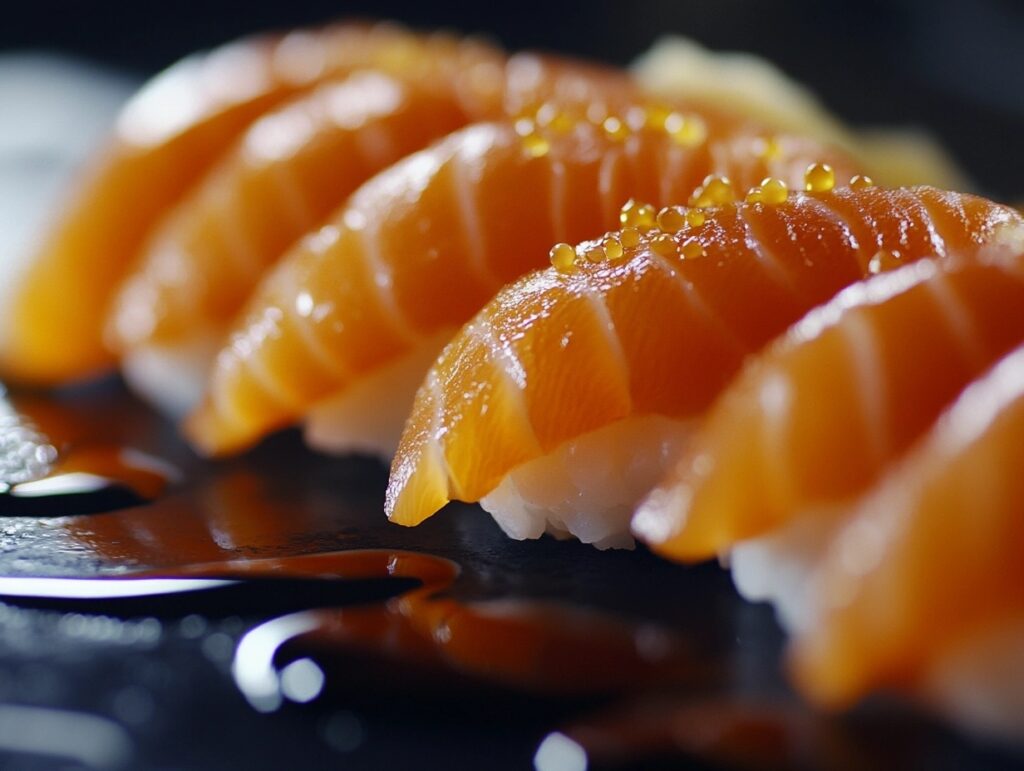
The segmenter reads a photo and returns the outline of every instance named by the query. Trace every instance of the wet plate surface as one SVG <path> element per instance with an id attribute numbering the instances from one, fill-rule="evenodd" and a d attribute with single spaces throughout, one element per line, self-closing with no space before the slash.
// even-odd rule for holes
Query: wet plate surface
<path id="1" fill-rule="evenodd" d="M 14 394 L 14 406 L 62 451 L 53 473 L 70 481 L 62 493 L 43 487 L 30 496 L 2 496 L 0 526 L 0 766 L 6 768 L 249 768 L 425 766 L 567 769 L 689 763 L 698 767 L 874 768 L 886 764 L 951 768 L 1012 767 L 1015 759 L 957 736 L 900 706 L 876 702 L 841 720 L 811 713 L 785 686 L 779 663 L 783 640 L 769 609 L 738 600 L 724 571 L 712 565 L 687 569 L 663 562 L 643 550 L 602 552 L 573 542 L 510 542 L 477 507 L 455 506 L 412 531 L 387 524 L 381 510 L 387 469 L 372 460 L 321 458 L 304 450 L 297 434 L 283 434 L 244 458 L 210 464 L 193 457 L 168 426 L 112 381 L 50 399 Z M 91 577 L 92 581 L 24 580 L 46 577 Z"/>

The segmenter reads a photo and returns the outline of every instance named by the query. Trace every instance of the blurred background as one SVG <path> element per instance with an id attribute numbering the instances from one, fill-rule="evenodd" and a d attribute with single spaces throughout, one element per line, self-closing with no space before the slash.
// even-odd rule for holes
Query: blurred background
<path id="1" fill-rule="evenodd" d="M 717 0 L 593 0 L 575 3 L 531 0 L 468 3 L 457 0 L 272 0 L 181 2 L 36 0 L 6 4 L 0 29 L 0 52 L 46 49 L 75 55 L 138 76 L 149 76 L 184 55 L 254 31 L 311 24 L 342 17 L 393 18 L 418 27 L 445 27 L 492 36 L 511 49 L 539 48 L 587 56 L 619 64 L 627 63 L 664 33 L 686 34 L 714 49 L 751 51 L 764 56 L 816 91 L 828 106 L 852 124 L 900 124 L 927 127 L 943 139 L 978 182 L 979 189 L 1014 200 L 1024 199 L 1024 141 L 1024 3 L 1019 0 Z"/>

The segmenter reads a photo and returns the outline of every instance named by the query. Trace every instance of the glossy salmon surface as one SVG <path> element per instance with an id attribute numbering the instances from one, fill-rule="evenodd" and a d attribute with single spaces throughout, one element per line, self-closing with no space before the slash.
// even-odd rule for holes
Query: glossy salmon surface
<path id="1" fill-rule="evenodd" d="M 141 263 L 134 268 L 115 300 L 109 329 L 114 349 L 123 353 L 145 343 L 170 344 L 199 335 L 217 337 L 239 309 L 263 273 L 299 236 L 317 227 L 360 184 L 380 170 L 466 123 L 468 117 L 452 91 L 370 70 L 322 86 L 313 93 L 258 120 L 211 174 L 168 215 L 142 250 Z"/>
<path id="2" fill-rule="evenodd" d="M 775 153 L 757 153 L 765 130 L 744 120 L 715 114 L 676 116 L 688 130 L 681 133 L 667 115 L 641 112 L 648 120 L 633 130 L 623 122 L 636 112 L 626 108 L 622 121 L 596 123 L 570 110 L 554 116 L 545 127 L 533 119 L 471 126 L 391 167 L 359 189 L 330 223 L 288 255 L 259 287 L 214 366 L 206 401 L 188 424 L 188 434 L 202 451 L 216 454 L 241 449 L 270 431 L 294 422 L 318 401 L 334 396 L 468 321 L 504 284 L 545 263 L 552 243 L 593 237 L 618 224 L 623 202 L 633 196 L 659 204 L 688 200 L 709 174 L 730 177 L 732 188 L 745 189 L 769 175 L 800 182 L 809 163 L 825 160 L 848 178 L 854 170 L 842 154 L 800 137 L 777 137 Z"/>
<path id="3" fill-rule="evenodd" d="M 968 383 L 1024 339 L 1024 282 L 1019 257 L 1004 264 L 972 263 L 946 266 L 926 260 L 851 287 L 827 305 L 812 312 L 751 363 L 715 404 L 684 458 L 639 511 L 633 526 L 660 554 L 677 559 L 709 559 L 742 540 L 773 532 L 801 516 L 836 516 L 888 470 Z"/>
<path id="4" fill-rule="evenodd" d="M 937 673 L 946 657 L 983 639 L 1004 644 L 974 650 L 974 668 L 983 673 L 989 658 L 989 675 L 1002 671 L 1002 682 L 1019 682 L 1019 632 L 1024 626 L 1024 474 L 1024 442 L 1024 350 L 1016 349 L 964 392 L 917 447 L 860 503 L 854 515 L 836 537 L 816 575 L 807 626 L 795 639 L 791 653 L 798 684 L 817 702 L 833 706 L 848 705 L 873 688 L 917 689 Z M 988 713 L 985 720 L 995 726 L 1006 719 L 1020 727 L 1020 711 L 1015 714 Z M 997 679 L 981 687 L 998 690 Z M 970 688 L 958 697 L 970 702 Z"/>

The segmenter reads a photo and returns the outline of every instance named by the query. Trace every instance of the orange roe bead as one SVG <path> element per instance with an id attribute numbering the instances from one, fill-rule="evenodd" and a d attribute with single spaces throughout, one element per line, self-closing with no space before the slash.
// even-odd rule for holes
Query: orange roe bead
<path id="1" fill-rule="evenodd" d="M 805 190 L 809 192 L 823 193 L 831 191 L 835 185 L 835 173 L 832 167 L 826 163 L 811 163 L 804 173 Z"/>
<path id="2" fill-rule="evenodd" d="M 566 273 L 571 272 L 574 267 L 576 256 L 575 249 L 569 243 L 558 243 L 552 247 L 549 253 L 549 258 L 553 267 L 560 273 Z"/>

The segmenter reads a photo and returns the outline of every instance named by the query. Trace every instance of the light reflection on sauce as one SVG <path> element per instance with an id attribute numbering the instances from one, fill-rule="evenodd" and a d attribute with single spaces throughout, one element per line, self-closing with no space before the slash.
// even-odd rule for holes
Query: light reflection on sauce
<path id="1" fill-rule="evenodd" d="M 700 676 L 687 646 L 675 635 L 652 625 L 635 625 L 604 614 L 536 600 L 504 600 L 462 601 L 440 594 L 451 587 L 461 571 L 453 562 L 429 555 L 385 550 L 371 550 L 291 557 L 233 561 L 187 567 L 173 572 L 174 576 L 234 577 L 311 576 L 345 579 L 414 578 L 422 585 L 383 604 L 349 608 L 311 610 L 275 619 L 252 629 L 239 644 L 233 668 L 237 684 L 254 707 L 265 712 L 279 707 L 283 695 L 281 671 L 291 662 L 308 658 L 335 675 L 326 681 L 348 683 L 369 657 L 384 667 L 398 664 L 416 685 L 426 680 L 454 680 L 459 685 L 488 684 L 519 691 L 562 696 L 589 695 L 697 681 Z"/>
<path id="2" fill-rule="evenodd" d="M 219 468 L 214 476 L 171 488 L 153 505 L 117 515 L 73 519 L 64 524 L 64 530 L 75 542 L 112 565 L 154 567 L 172 569 L 187 565 L 235 560 L 240 557 L 279 553 L 283 550 L 323 551 L 336 550 L 348 540 L 339 530 L 339 516 L 346 512 L 347 504 L 343 499 L 325 506 L 316 498 L 322 491 L 304 489 L 300 481 L 287 484 L 277 482 L 273 476 L 260 474 L 249 469 L 228 466 Z"/>
<path id="3" fill-rule="evenodd" d="M 131 448 L 92 446 L 73 449 L 62 455 L 52 470 L 41 478 L 14 485 L 0 495 L 0 516 L 64 516 L 102 512 L 141 504 L 158 497 L 178 473 L 169 465 Z"/>
<path id="4" fill-rule="evenodd" d="M 172 465 L 128 446 L 112 442 L 111 434 L 123 430 L 116 417 L 113 421 L 90 410 L 69 409 L 58 401 L 34 395 L 18 394 L 9 397 L 0 385 L 0 414 L 16 429 L 23 426 L 30 428 L 30 440 L 48 452 L 45 463 L 37 463 L 33 468 L 36 473 L 24 475 L 0 491 L 0 516 L 62 516 L 101 512 L 140 504 L 157 498 L 179 475 Z M 0 451 L 6 446 L 0 441 Z"/>

